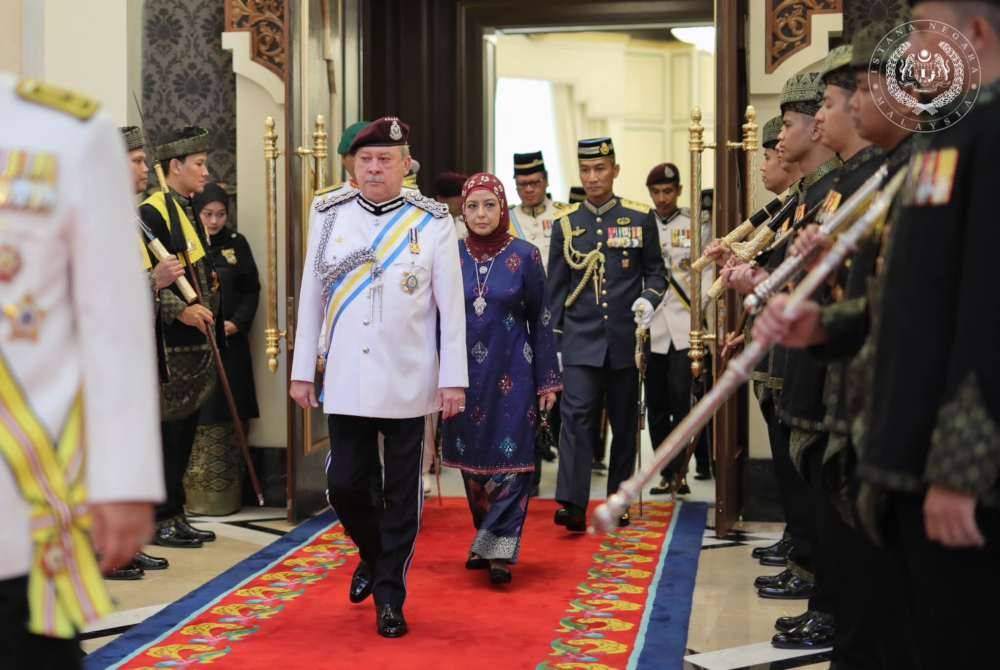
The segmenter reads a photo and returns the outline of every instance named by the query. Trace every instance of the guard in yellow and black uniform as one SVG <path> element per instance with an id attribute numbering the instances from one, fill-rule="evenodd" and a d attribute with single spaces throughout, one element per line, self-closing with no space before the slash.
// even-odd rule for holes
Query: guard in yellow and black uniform
<path id="1" fill-rule="evenodd" d="M 189 280 L 195 278 L 208 305 L 187 304 L 175 284 L 157 293 L 157 323 L 164 359 L 165 378 L 161 378 L 161 429 L 167 501 L 157 509 L 157 532 L 153 542 L 159 546 L 193 548 L 215 539 L 214 533 L 193 528 L 185 519 L 183 478 L 191 456 L 200 408 L 213 390 L 217 374 L 211 350 L 206 337 L 215 328 L 217 341 L 225 343 L 221 320 L 212 311 L 218 309 L 219 297 L 213 285 L 211 269 L 206 263 L 206 243 L 191 207 L 191 197 L 204 189 L 208 176 L 207 161 L 210 145 L 208 132 L 200 128 L 188 127 L 174 133 L 155 152 L 166 176 L 169 193 L 157 192 L 140 205 L 140 217 L 145 227 L 186 265 L 190 262 Z M 148 270 L 152 267 L 152 258 L 144 243 L 141 250 Z"/>
<path id="2" fill-rule="evenodd" d="M 585 531 L 585 512 L 589 500 L 592 458 L 600 430 L 601 412 L 605 397 L 613 436 L 607 490 L 610 495 L 634 472 L 638 413 L 638 372 L 635 366 L 636 323 L 648 327 L 668 285 L 654 214 L 648 206 L 615 197 L 612 186 L 619 171 L 611 138 L 581 140 L 578 145 L 580 176 L 588 197 L 582 205 L 568 208 L 554 227 L 548 265 L 547 304 L 560 344 L 564 376 L 556 499 L 564 506 L 556 513 L 555 522 L 573 531 Z M 628 512 L 620 519 L 620 525 L 629 525 Z"/>

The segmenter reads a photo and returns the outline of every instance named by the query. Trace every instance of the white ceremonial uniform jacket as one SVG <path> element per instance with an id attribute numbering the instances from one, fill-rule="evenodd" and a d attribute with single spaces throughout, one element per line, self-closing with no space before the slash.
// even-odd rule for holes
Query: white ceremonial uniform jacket
<path id="1" fill-rule="evenodd" d="M 546 262 L 549 256 L 552 228 L 554 224 L 562 214 L 562 210 L 566 209 L 567 205 L 546 198 L 541 205 L 533 208 L 527 208 L 523 205 L 519 205 L 511 209 L 511 233 L 515 236 L 525 240 L 537 246 Z"/>
<path id="2" fill-rule="evenodd" d="M 323 380 L 323 408 L 325 413 L 384 418 L 413 418 L 439 411 L 437 389 L 468 386 L 464 293 L 455 228 L 446 206 L 414 192 L 406 192 L 398 199 L 375 207 L 355 191 L 327 199 L 316 198 L 312 209 L 307 257 L 302 279 L 292 374 L 292 380 L 313 382 L 325 316 L 324 276 L 330 276 L 338 265 L 343 268 L 350 254 L 369 250 L 388 226 L 390 231 L 381 238 L 383 245 L 398 225 L 403 227 L 401 243 L 378 255 L 380 263 L 396 248 L 399 255 L 383 268 L 380 292 L 362 287 L 352 301 L 347 299 L 333 330 Z M 370 264 L 357 274 L 370 279 Z M 440 312 L 440 363 L 437 331 Z M 416 235 L 416 248 L 409 245 L 410 235 Z M 426 218 L 426 222 L 417 233 L 410 233 Z"/>
<path id="3" fill-rule="evenodd" d="M 671 347 L 681 350 L 690 348 L 690 309 L 671 282 L 664 298 L 655 312 L 650 328 L 651 352 L 662 354 L 668 353 Z M 683 289 L 686 296 L 690 299 L 690 237 L 691 223 L 688 209 L 681 208 L 665 221 L 656 216 L 660 242 L 666 267 L 673 278 Z M 709 300 L 704 296 L 713 281 L 714 269 L 708 268 L 702 274 L 703 307 L 707 307 Z M 711 240 L 711 228 L 706 222 L 702 227 L 702 248 Z"/>
<path id="4" fill-rule="evenodd" d="M 26 177 L 7 181 L 8 193 L 0 205 L 0 353 L 33 411 L 53 439 L 59 439 L 78 393 L 82 391 L 86 483 L 89 502 L 132 501 L 161 501 L 164 495 L 159 427 L 159 408 L 151 288 L 136 248 L 136 218 L 125 147 L 120 134 L 108 117 L 100 114 L 84 122 L 64 112 L 20 99 L 15 92 L 16 79 L 0 72 L 0 174 L 6 173 L 17 151 L 31 164 L 47 153 L 56 163 L 50 194 L 52 207 L 46 211 L 19 207 L 14 191 L 38 188 L 42 182 Z M 31 554 L 29 527 L 30 512 L 5 461 L 0 457 L 0 580 L 29 573 Z"/>

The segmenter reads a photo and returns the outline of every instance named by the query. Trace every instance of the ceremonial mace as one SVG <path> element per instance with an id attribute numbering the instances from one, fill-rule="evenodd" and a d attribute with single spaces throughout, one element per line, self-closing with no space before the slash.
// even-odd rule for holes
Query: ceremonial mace
<path id="1" fill-rule="evenodd" d="M 216 342 L 214 330 L 208 328 L 205 333 L 207 341 L 212 352 L 218 375 L 234 425 L 237 438 L 259 506 L 264 506 L 264 499 L 258 477 L 251 456 L 247 440 L 227 375 L 224 369 L 220 351 Z M 160 161 L 153 155 L 151 157 L 160 188 L 164 195 L 170 223 L 180 226 L 177 214 L 177 204 L 170 192 Z M 208 303 L 204 300 L 187 248 L 182 253 L 186 269 L 190 274 L 189 289 L 193 288 L 194 300 L 184 297 L 189 304 L 200 304 L 208 308 Z M 161 261 L 170 256 L 162 244 L 156 245 L 150 244 L 150 249 Z M 158 249 L 168 255 L 162 258 L 157 253 Z M 152 233 L 144 226 L 143 230 L 147 237 Z M 150 153 L 155 155 L 155 145 L 151 145 Z M 187 278 L 181 277 L 177 283 L 181 291 L 180 281 Z M 145 126 L 140 107 L 140 118 Z M 208 238 L 207 231 L 204 231 L 206 242 Z"/>
<path id="2" fill-rule="evenodd" d="M 635 364 L 638 371 L 638 392 L 637 396 L 638 424 L 638 429 L 635 440 L 636 450 L 637 471 L 642 471 L 642 447 L 641 443 L 642 437 L 642 432 L 645 428 L 646 405 L 644 395 L 644 384 L 646 369 L 645 345 L 649 336 L 648 327 L 638 325 L 635 332 L 636 345 L 634 354 Z M 639 489 L 639 518 L 643 517 L 644 511 L 642 490 Z"/>
<path id="3" fill-rule="evenodd" d="M 658 447 L 651 462 L 621 485 L 619 489 L 594 510 L 592 529 L 597 532 L 609 532 L 616 527 L 617 519 L 640 494 L 643 488 L 663 466 L 670 462 L 711 419 L 722 404 L 748 380 L 756 365 L 771 348 L 755 340 L 730 363 L 716 385 L 693 407 L 691 411 Z M 856 246 L 885 215 L 905 178 L 907 170 L 903 169 L 898 172 L 875 198 L 870 207 L 839 237 L 832 248 L 804 278 L 791 294 L 783 311 L 787 319 L 796 315 L 802 303 L 809 299 L 839 267 Z M 868 197 L 850 198 L 824 225 L 827 234 L 832 235 L 849 222 Z M 792 281 L 816 251 L 804 257 L 790 257 L 778 268 Z M 870 194 L 875 190 L 869 188 L 874 176 L 859 189 Z M 884 178 L 886 171 L 880 169 L 879 174 Z M 786 264 L 794 270 L 783 270 Z"/>

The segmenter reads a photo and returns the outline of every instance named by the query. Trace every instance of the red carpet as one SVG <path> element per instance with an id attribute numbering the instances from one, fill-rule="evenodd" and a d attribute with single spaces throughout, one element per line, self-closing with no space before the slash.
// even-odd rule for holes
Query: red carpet
<path id="1" fill-rule="evenodd" d="M 613 536 L 571 535 L 551 523 L 555 502 L 532 500 L 525 529 L 520 563 L 513 568 L 514 582 L 506 587 L 489 586 L 486 572 L 463 569 L 473 531 L 465 499 L 445 499 L 443 507 L 429 499 L 409 578 L 409 593 L 405 611 L 411 634 L 400 640 L 386 640 L 377 635 L 372 601 L 352 606 L 347 597 L 349 581 L 358 557 L 339 525 L 317 528 L 318 534 L 249 573 L 249 581 L 206 602 L 201 611 L 133 654 L 120 668 L 200 667 L 253 669 L 258 668 L 442 669 L 467 668 L 609 669 L 626 667 L 640 635 L 644 611 L 654 599 L 649 596 L 675 511 L 671 503 L 647 503 L 645 517 Z"/>

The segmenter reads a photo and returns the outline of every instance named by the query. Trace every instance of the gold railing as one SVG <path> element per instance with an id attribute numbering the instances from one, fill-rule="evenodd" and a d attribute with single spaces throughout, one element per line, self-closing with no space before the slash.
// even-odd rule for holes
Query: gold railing
<path id="1" fill-rule="evenodd" d="M 692 121 L 689 127 L 689 146 L 691 162 L 691 259 L 700 259 L 702 252 L 701 215 L 702 165 L 703 152 L 707 149 L 717 149 L 715 144 L 705 143 L 701 109 L 696 106 L 692 111 Z M 690 275 L 690 310 L 691 322 L 689 355 L 692 375 L 695 379 L 700 378 L 704 368 L 703 360 L 708 353 L 707 344 L 717 340 L 716 334 L 706 332 L 702 303 L 702 274 L 692 268 Z M 724 147 L 731 150 L 742 150 L 747 164 L 747 181 L 752 181 L 753 177 L 750 173 L 752 157 L 758 148 L 756 114 L 754 106 L 748 106 L 746 112 L 746 122 L 742 127 L 743 138 L 740 142 L 727 142 Z M 744 212 L 750 212 L 751 189 L 744 188 L 745 203 Z"/>

